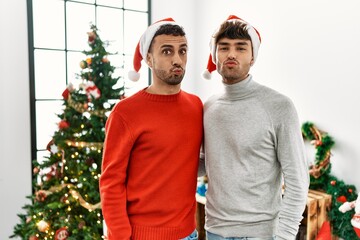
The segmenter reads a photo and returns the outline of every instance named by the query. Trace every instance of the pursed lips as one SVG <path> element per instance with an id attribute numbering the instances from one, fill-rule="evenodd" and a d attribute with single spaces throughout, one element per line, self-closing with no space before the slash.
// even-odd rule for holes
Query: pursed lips
<path id="1" fill-rule="evenodd" d="M 179 74 L 183 73 L 183 69 L 181 68 L 175 68 L 170 71 L 174 72 L 175 74 Z"/>
<path id="2" fill-rule="evenodd" d="M 233 66 L 237 65 L 237 62 L 232 60 L 230 61 L 226 61 L 225 64 L 227 66 Z"/>

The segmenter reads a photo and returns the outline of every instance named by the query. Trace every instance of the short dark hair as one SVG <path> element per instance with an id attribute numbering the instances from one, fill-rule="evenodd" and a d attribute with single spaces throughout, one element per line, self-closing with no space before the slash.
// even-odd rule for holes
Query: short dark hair
<path id="1" fill-rule="evenodd" d="M 163 35 L 181 36 L 185 36 L 186 35 L 184 30 L 183 27 L 182 27 L 178 25 L 168 24 L 163 24 L 165 25 L 161 25 L 157 31 L 155 33 L 152 39 L 149 47 L 149 51 L 150 51 L 152 46 L 153 40 L 154 40 L 156 36 Z"/>
<path id="2" fill-rule="evenodd" d="M 215 44 L 217 44 L 219 40 L 223 38 L 236 39 L 243 39 L 250 40 L 251 42 L 251 38 L 247 30 L 248 27 L 246 23 L 239 21 L 225 21 L 220 27 L 214 37 L 215 39 Z"/>

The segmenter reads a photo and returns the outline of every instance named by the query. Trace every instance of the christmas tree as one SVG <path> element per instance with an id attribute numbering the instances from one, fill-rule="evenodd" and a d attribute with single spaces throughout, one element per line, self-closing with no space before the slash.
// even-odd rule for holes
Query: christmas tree
<path id="1" fill-rule="evenodd" d="M 82 83 L 76 89 L 72 84 L 68 85 L 62 95 L 64 99 L 64 109 L 62 113 L 57 115 L 59 119 L 58 127 L 47 147 L 50 155 L 41 162 L 34 160 L 33 178 L 34 194 L 28 197 L 32 203 L 24 206 L 26 214 L 19 214 L 21 222 L 14 227 L 12 238 L 17 236 L 27 240 L 47 239 L 64 240 L 86 240 L 103 238 L 103 219 L 101 211 L 99 188 L 99 180 L 101 169 L 103 140 L 105 136 L 104 129 L 108 114 L 117 101 L 123 97 L 124 91 L 123 83 L 119 82 L 119 78 L 112 77 L 115 67 L 111 65 L 108 59 L 109 54 L 105 49 L 106 43 L 102 41 L 97 33 L 97 29 L 93 24 L 88 35 L 88 43 L 91 49 L 83 52 L 86 56 L 80 64 L 81 70 L 78 76 Z"/>

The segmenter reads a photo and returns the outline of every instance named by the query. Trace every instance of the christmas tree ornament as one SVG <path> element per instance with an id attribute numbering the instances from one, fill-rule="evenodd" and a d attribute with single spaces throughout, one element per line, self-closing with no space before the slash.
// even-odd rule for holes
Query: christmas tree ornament
<path id="1" fill-rule="evenodd" d="M 84 69 L 88 67 L 88 65 L 86 61 L 84 60 L 82 60 L 79 65 L 81 69 Z"/>
<path id="2" fill-rule="evenodd" d="M 342 195 L 343 196 L 340 196 L 336 199 L 338 203 L 339 202 L 344 203 L 348 200 L 347 199 L 346 197 Z"/>
<path id="3" fill-rule="evenodd" d="M 226 21 L 230 23 L 239 22 L 245 24 L 248 33 L 251 39 L 252 47 L 253 58 L 252 65 L 254 64 L 257 58 L 258 52 L 261 42 L 261 38 L 259 32 L 252 26 L 249 23 L 242 19 L 234 15 L 230 15 L 227 19 Z M 202 77 L 207 80 L 211 80 L 211 74 L 215 69 L 216 71 L 216 36 L 219 30 L 220 30 L 218 27 L 212 35 L 210 42 L 210 55 L 208 59 L 207 69 L 203 72 Z"/>
<path id="4" fill-rule="evenodd" d="M 33 174 L 36 175 L 39 173 L 40 169 L 38 167 L 34 167 L 33 170 Z"/>
<path id="5" fill-rule="evenodd" d="M 61 227 L 63 228 L 58 229 L 55 234 L 55 240 L 66 240 L 68 238 L 69 234 L 66 227 Z"/>
<path id="6" fill-rule="evenodd" d="M 97 37 L 97 34 L 93 31 L 91 32 L 86 33 L 88 34 L 88 42 L 91 46 L 92 45 L 94 44 Z"/>
<path id="7" fill-rule="evenodd" d="M 45 200 L 47 196 L 47 195 L 46 191 L 42 190 L 40 190 L 36 192 L 36 199 L 38 202 L 42 202 L 45 201 Z"/>
<path id="8" fill-rule="evenodd" d="M 67 87 L 63 92 L 62 95 L 65 100 L 67 100 L 70 94 L 70 93 L 74 91 L 74 87 L 73 87 L 72 83 L 69 83 Z"/>
<path id="9" fill-rule="evenodd" d="M 40 232 L 46 232 L 49 228 L 50 227 L 49 223 L 43 220 L 42 220 L 37 223 L 37 227 Z"/>
<path id="10" fill-rule="evenodd" d="M 61 120 L 58 125 L 60 130 L 66 129 L 70 127 L 70 123 L 69 122 L 65 120 Z"/>
<path id="11" fill-rule="evenodd" d="M 85 88 L 86 92 L 86 93 L 88 97 L 88 101 L 91 101 L 93 99 L 98 99 L 101 95 L 100 89 L 96 86 L 94 82 L 90 81 L 86 84 Z"/>

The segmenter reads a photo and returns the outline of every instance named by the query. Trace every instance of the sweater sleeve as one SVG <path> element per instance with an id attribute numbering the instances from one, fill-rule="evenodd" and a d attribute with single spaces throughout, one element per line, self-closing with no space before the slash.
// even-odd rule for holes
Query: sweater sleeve
<path id="1" fill-rule="evenodd" d="M 132 143 L 132 135 L 120 116 L 113 112 L 109 117 L 106 124 L 106 136 L 104 146 L 102 168 L 102 173 L 100 179 L 100 190 L 103 214 L 108 230 L 108 240 L 129 240 L 131 236 L 131 228 L 127 212 L 126 203 L 126 175 Z"/>
<path id="2" fill-rule="evenodd" d="M 285 190 L 279 216 L 279 225 L 277 233 L 277 239 L 287 239 L 285 240 L 295 239 L 306 203 L 309 184 L 309 176 L 303 139 L 297 113 L 291 101 L 287 102 L 279 115 L 281 119 L 278 119 L 278 124 L 276 129 L 277 145 L 277 155 L 281 166 L 284 179 Z"/>

